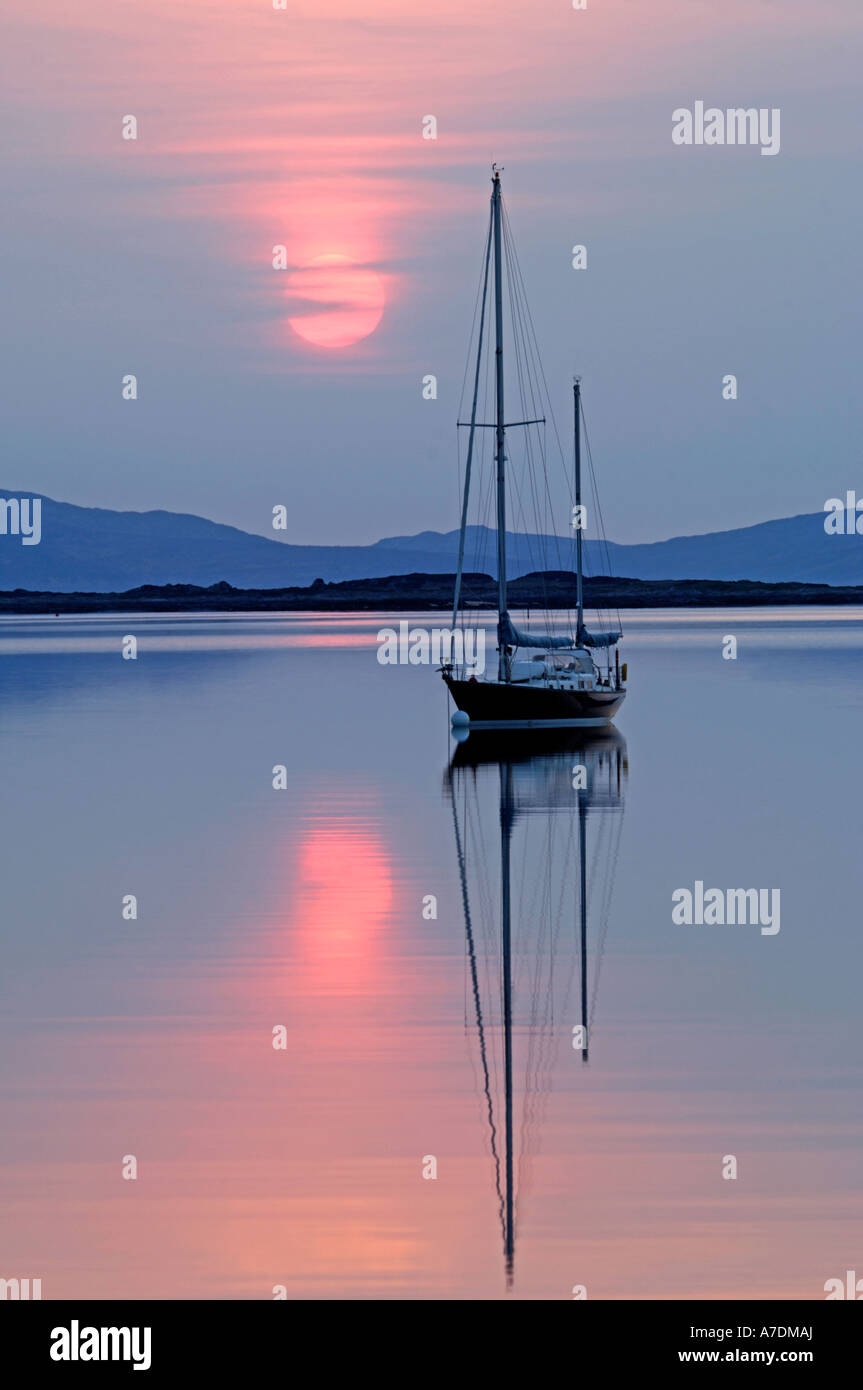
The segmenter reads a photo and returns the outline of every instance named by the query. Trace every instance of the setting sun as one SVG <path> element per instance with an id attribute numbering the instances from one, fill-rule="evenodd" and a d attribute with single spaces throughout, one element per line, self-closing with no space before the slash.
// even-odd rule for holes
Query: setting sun
<path id="1" fill-rule="evenodd" d="M 308 342 L 324 348 L 340 348 L 349 346 L 374 332 L 381 320 L 385 301 L 384 281 L 375 271 L 361 266 L 345 255 L 328 253 L 317 256 L 307 265 L 292 272 L 288 281 L 291 298 L 304 312 L 295 313 L 287 320 L 295 333 Z"/>

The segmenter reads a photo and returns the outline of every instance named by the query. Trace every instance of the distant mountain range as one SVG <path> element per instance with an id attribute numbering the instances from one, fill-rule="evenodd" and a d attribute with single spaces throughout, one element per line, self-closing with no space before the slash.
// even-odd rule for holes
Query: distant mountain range
<path id="1" fill-rule="evenodd" d="M 69 592 L 119 591 L 145 584 L 185 583 L 206 586 L 223 581 L 239 588 L 273 588 L 310 585 L 318 577 L 326 582 L 422 573 L 452 573 L 457 566 L 458 532 L 423 531 L 417 535 L 387 538 L 367 546 L 301 546 L 259 536 L 193 515 L 165 511 L 125 512 L 77 506 L 25 491 L 5 490 L 0 499 L 42 497 L 41 542 L 25 546 L 17 535 L 0 534 L 0 588 Z M 586 540 L 586 572 L 647 580 L 713 579 L 863 585 L 863 537 L 826 534 L 821 512 L 771 521 L 743 528 L 635 545 L 608 544 L 608 567 L 597 541 Z M 571 538 L 539 537 L 512 534 L 508 542 L 509 575 L 514 578 L 542 569 L 564 569 L 571 566 Z M 484 527 L 471 527 L 467 534 L 465 571 L 495 573 L 495 536 Z"/>

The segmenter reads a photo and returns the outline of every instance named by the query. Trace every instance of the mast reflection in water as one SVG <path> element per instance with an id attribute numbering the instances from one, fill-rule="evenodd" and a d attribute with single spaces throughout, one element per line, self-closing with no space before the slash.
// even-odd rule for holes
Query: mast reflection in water
<path id="1" fill-rule="evenodd" d="M 467 944 L 471 1023 L 476 1035 L 500 1217 L 507 1284 L 513 1281 L 519 1183 L 542 1098 L 548 1092 L 555 1042 L 577 1051 L 586 1065 L 595 1021 L 600 967 L 608 926 L 614 875 L 620 841 L 628 763 L 625 739 L 614 727 L 598 731 L 580 729 L 470 734 L 458 745 L 444 778 L 451 802 Z M 521 1104 L 519 1151 L 515 1153 L 515 1121 Z"/>

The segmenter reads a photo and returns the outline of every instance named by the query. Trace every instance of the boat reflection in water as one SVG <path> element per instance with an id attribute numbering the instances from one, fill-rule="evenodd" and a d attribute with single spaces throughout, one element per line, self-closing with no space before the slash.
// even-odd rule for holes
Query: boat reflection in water
<path id="1" fill-rule="evenodd" d="M 587 1064 L 619 842 L 628 765 L 625 739 L 614 727 L 597 730 L 576 729 L 502 733 L 473 731 L 458 745 L 444 778 L 451 801 L 465 925 L 472 1008 L 500 1215 L 507 1283 L 513 1283 L 518 1175 L 540 1099 L 549 1090 L 554 1041 L 565 1033 L 569 1058 L 573 1048 Z M 518 1161 L 514 1157 L 514 1121 L 520 1097 L 521 1127 Z"/>

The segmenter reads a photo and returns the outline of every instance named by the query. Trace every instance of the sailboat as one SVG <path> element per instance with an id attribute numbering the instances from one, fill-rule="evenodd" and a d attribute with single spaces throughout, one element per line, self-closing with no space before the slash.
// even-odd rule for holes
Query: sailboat
<path id="1" fill-rule="evenodd" d="M 576 1055 L 587 1065 L 595 1029 L 599 972 L 609 920 L 628 772 L 627 744 L 618 729 L 504 735 L 462 731 L 445 777 L 452 810 L 473 1003 L 507 1285 L 514 1282 L 519 1173 L 530 1152 L 525 1140 L 544 1095 L 552 1089 L 553 1054 Z M 496 894 L 488 870 L 498 858 L 501 887 Z M 589 987 L 588 956 L 594 960 L 593 989 Z M 589 915 L 596 933 L 590 951 Z"/>
<path id="2" fill-rule="evenodd" d="M 507 470 L 509 429 L 546 426 L 545 414 L 507 423 L 505 409 L 504 310 L 504 251 L 510 264 L 507 289 L 513 333 L 532 331 L 528 310 L 519 298 L 523 288 L 502 206 L 500 170 L 493 165 L 491 205 L 485 257 L 470 421 L 458 422 L 469 429 L 453 610 L 453 629 L 464 623 L 463 594 L 464 566 L 472 467 L 475 459 L 478 430 L 494 430 L 494 488 L 496 507 L 497 613 L 497 673 L 478 672 L 454 660 L 444 663 L 440 672 L 457 708 L 451 717 L 453 726 L 483 729 L 514 728 L 597 727 L 609 724 L 625 699 L 626 664 L 621 667 L 617 645 L 623 636 L 621 630 L 590 631 L 584 623 L 584 569 L 582 477 L 582 410 L 580 377 L 573 381 L 574 433 L 574 504 L 576 608 L 566 633 L 523 630 L 515 626 L 508 608 L 507 557 Z M 494 366 L 494 421 L 477 420 L 490 270 L 493 261 Z M 525 378 L 539 359 L 530 341 L 525 350 L 515 349 L 517 377 L 523 405 L 537 400 L 532 381 L 525 390 Z M 519 651 L 535 649 L 532 659 L 519 659 Z"/>

